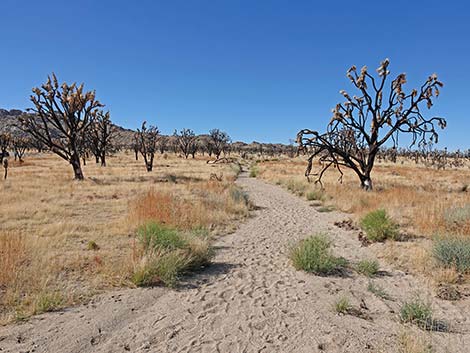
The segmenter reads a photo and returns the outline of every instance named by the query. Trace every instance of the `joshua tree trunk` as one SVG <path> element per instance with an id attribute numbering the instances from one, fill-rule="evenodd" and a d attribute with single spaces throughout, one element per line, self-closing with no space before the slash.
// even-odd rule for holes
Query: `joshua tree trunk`
<path id="1" fill-rule="evenodd" d="M 74 172 L 74 178 L 77 180 L 83 180 L 84 178 L 82 171 L 80 161 L 80 157 L 77 155 L 79 154 L 73 154 L 71 157 L 71 158 L 70 162 L 73 168 Z"/>

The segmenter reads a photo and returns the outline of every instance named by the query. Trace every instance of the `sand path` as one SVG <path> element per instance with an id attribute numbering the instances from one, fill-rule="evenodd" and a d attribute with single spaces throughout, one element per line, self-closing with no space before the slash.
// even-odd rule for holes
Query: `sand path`
<path id="1" fill-rule="evenodd" d="M 287 259 L 287 249 L 290 242 L 321 231 L 328 233 L 335 244 L 334 251 L 352 262 L 371 257 L 372 249 L 361 247 L 355 232 L 339 229 L 333 225 L 333 221 L 345 219 L 345 215 L 337 212 L 319 213 L 307 202 L 286 192 L 279 187 L 242 175 L 238 182 L 248 193 L 258 209 L 235 233 L 219 238 L 216 244 L 218 249 L 214 264 L 203 273 L 195 276 L 177 290 L 161 288 L 121 290 L 98 297 L 88 304 L 60 312 L 40 315 L 25 323 L 0 328 L 0 352 L 258 352 L 399 352 L 400 335 L 408 328 L 399 323 L 398 314 L 401 303 L 412 296 L 418 287 L 426 287 L 411 275 L 382 266 L 387 274 L 373 280 L 391 296 L 391 300 L 379 299 L 367 290 L 368 279 L 353 272 L 343 277 L 321 277 L 295 271 Z M 468 299 L 455 303 L 433 299 L 436 315 L 452 319 L 454 332 L 429 334 L 436 352 L 469 352 L 465 348 L 470 346 Z M 355 307 L 362 312 L 363 318 L 350 315 L 338 316 L 331 307 L 340 296 L 347 296 Z M 432 298 L 431 292 L 421 289 L 420 293 Z"/>

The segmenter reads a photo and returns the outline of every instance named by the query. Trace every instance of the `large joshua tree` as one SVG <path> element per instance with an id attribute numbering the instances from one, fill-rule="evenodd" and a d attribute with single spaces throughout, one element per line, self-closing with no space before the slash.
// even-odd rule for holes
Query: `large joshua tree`
<path id="1" fill-rule="evenodd" d="M 406 82 L 406 75 L 402 73 L 392 80 L 388 89 L 386 83 L 390 73 L 388 69 L 389 60 L 385 59 L 377 69 L 378 77 L 373 77 L 365 66 L 358 73 L 356 67 L 352 66 L 347 72 L 347 76 L 358 91 L 358 95 L 350 96 L 345 90 L 339 91 L 347 100 L 343 103 L 337 104 L 333 111 L 333 116 L 324 133 L 320 133 L 309 129 L 302 129 L 297 136 L 297 141 L 301 150 L 310 154 L 305 174 L 307 177 L 316 176 L 316 181 L 321 183 L 321 179 L 326 170 L 333 166 L 339 171 L 341 181 L 344 167 L 352 169 L 360 179 L 361 187 L 366 190 L 372 190 L 371 171 L 380 148 L 387 143 L 397 147 L 399 133 L 411 135 L 411 146 L 416 144 L 420 146 L 428 142 L 437 142 L 438 138 L 436 127 L 445 128 L 446 120 L 440 117 L 426 118 L 422 113 L 422 106 L 425 104 L 429 110 L 433 104 L 433 98 L 439 96 L 439 88 L 444 86 L 438 79 L 436 74 L 432 74 L 419 89 L 413 89 L 408 94 L 404 92 L 403 87 Z M 319 158 L 320 170 L 312 172 L 313 162 L 315 157 Z"/>
<path id="2" fill-rule="evenodd" d="M 27 110 L 33 113 L 24 115 L 20 117 L 22 129 L 44 145 L 51 151 L 70 163 L 73 168 L 75 180 L 84 180 L 80 160 L 80 151 L 84 141 L 85 133 L 95 118 L 99 108 L 103 106 L 95 97 L 95 91 L 84 92 L 82 83 L 79 87 L 76 83 L 69 85 L 67 83 L 59 84 L 54 73 L 40 88 L 32 88 L 33 94 L 30 98 L 35 107 Z"/>

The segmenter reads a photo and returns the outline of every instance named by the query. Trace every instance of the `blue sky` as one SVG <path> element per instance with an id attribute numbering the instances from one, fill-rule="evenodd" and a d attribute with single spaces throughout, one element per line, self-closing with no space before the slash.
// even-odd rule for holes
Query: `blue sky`
<path id="1" fill-rule="evenodd" d="M 353 64 L 366 65 L 375 70 L 381 60 L 390 57 L 392 74 L 407 72 L 410 89 L 425 80 L 429 74 L 436 72 L 445 85 L 433 109 L 425 114 L 443 116 L 448 119 L 448 128 L 441 133 L 440 147 L 470 148 L 467 86 L 470 82 L 470 6 L 464 1 L 344 1 L 216 0 L 128 1 L 106 0 L 58 1 L 1 0 L 0 45 L 0 108 L 28 108 L 31 87 L 40 85 L 53 70 L 61 80 L 84 82 L 87 88 L 95 89 L 98 97 L 110 111 L 115 122 L 126 127 L 137 128 L 142 120 L 158 125 L 165 134 L 184 127 L 192 128 L 199 134 L 215 127 L 225 130 L 236 140 L 286 143 L 302 128 L 324 129 L 330 118 L 332 107 L 342 99 L 339 89 L 353 90 L 344 73 Z"/>

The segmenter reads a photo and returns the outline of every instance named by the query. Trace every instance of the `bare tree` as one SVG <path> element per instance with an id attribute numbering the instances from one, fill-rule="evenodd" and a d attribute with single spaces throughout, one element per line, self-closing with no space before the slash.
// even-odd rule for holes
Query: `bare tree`
<path id="1" fill-rule="evenodd" d="M 350 168 L 356 173 L 360 180 L 362 189 L 372 190 L 371 173 L 379 148 L 390 140 L 395 148 L 398 143 L 398 137 L 400 133 L 409 134 L 411 138 L 411 146 L 416 144 L 420 145 L 428 141 L 437 142 L 438 138 L 435 125 L 444 128 L 447 121 L 441 117 L 425 118 L 421 111 L 421 105 L 426 102 L 428 110 L 432 105 L 432 98 L 439 96 L 439 88 L 443 86 L 435 74 L 431 75 L 419 89 L 414 89 L 409 93 L 403 92 L 403 86 L 406 82 L 405 74 L 400 74 L 392 81 L 388 90 L 384 87 L 390 73 L 388 69 L 389 60 L 385 59 L 377 70 L 379 78 L 374 78 L 364 66 L 358 74 L 355 65 L 347 71 L 347 76 L 359 92 L 358 96 L 351 97 L 345 90 L 340 93 L 346 98 L 346 102 L 337 104 L 333 111 L 333 116 L 324 134 L 308 129 L 301 130 L 297 136 L 299 148 L 310 153 L 305 174 L 308 178 L 311 174 L 317 177 L 316 181 L 321 183 L 321 179 L 325 171 L 333 165 L 338 170 L 342 179 L 342 167 Z M 319 172 L 312 173 L 313 159 L 318 156 L 321 166 Z"/>
<path id="2" fill-rule="evenodd" d="M 196 153 L 197 147 L 197 138 L 193 130 L 189 129 L 182 129 L 179 134 L 175 129 L 174 135 L 178 147 L 185 157 L 187 159 L 190 154 L 192 154 L 194 159 L 194 154 Z"/>
<path id="3" fill-rule="evenodd" d="M 214 154 L 217 160 L 219 159 L 221 154 L 226 152 L 228 145 L 231 141 L 229 135 L 225 132 L 221 131 L 218 129 L 213 129 L 209 131 L 209 138 L 207 148 L 209 155 Z"/>
<path id="4" fill-rule="evenodd" d="M 112 142 L 114 135 L 115 129 L 111 122 L 110 115 L 109 111 L 105 113 L 102 110 L 98 111 L 94 120 L 90 126 L 89 132 L 87 135 L 87 140 L 89 143 L 90 150 L 91 150 L 95 157 L 96 163 L 100 163 L 98 162 L 101 161 L 101 166 L 106 166 L 106 156 L 110 151 L 112 147 Z"/>
<path id="5" fill-rule="evenodd" d="M 136 133 L 139 142 L 140 152 L 142 155 L 148 172 L 152 171 L 153 167 L 154 156 L 157 150 L 157 146 L 159 135 L 159 129 L 155 126 L 146 127 L 146 121 L 144 121 L 140 130 L 138 129 Z"/>
<path id="6" fill-rule="evenodd" d="M 169 140 L 167 136 L 163 136 L 163 135 L 159 137 L 158 142 L 158 148 L 161 154 L 163 154 L 166 152 L 168 148 L 168 144 Z"/>
<path id="7" fill-rule="evenodd" d="M 17 137 L 12 139 L 12 143 L 14 154 L 15 161 L 18 157 L 19 162 L 22 163 L 23 161 L 23 157 L 27 149 L 31 147 L 31 143 L 29 139 L 25 137 Z"/>
<path id="8" fill-rule="evenodd" d="M 103 106 L 95 97 L 95 91 L 84 92 L 82 83 L 79 87 L 74 82 L 71 86 L 64 82 L 60 87 L 56 77 L 53 73 L 40 88 L 33 88 L 33 94 L 30 98 L 35 107 L 27 110 L 34 113 L 21 116 L 22 129 L 36 139 L 40 141 L 54 153 L 70 163 L 73 168 L 75 179 L 84 180 L 80 160 L 80 146 L 84 143 L 83 138 L 86 131 L 96 115 L 99 108 Z"/>

